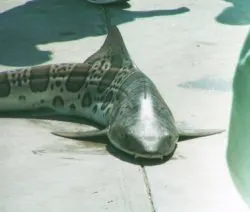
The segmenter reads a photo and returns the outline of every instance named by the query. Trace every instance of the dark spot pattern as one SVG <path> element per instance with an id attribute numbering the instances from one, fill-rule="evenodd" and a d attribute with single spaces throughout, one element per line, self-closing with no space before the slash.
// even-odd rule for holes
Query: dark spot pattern
<path id="1" fill-rule="evenodd" d="M 99 58 L 92 61 L 89 61 L 88 64 L 92 66 L 92 68 L 96 70 L 100 68 L 105 60 L 100 60 Z"/>
<path id="2" fill-rule="evenodd" d="M 21 73 L 19 73 L 15 76 L 17 76 L 17 85 L 18 87 L 22 87 L 22 80 Z"/>
<path id="3" fill-rule="evenodd" d="M 58 64 L 60 65 L 55 65 L 54 68 L 51 72 L 52 72 L 52 76 L 54 79 L 57 78 L 61 78 L 61 79 L 65 77 L 66 75 L 67 70 L 70 66 L 69 65 L 71 64 Z"/>
<path id="4" fill-rule="evenodd" d="M 59 80 L 58 79 L 55 83 L 56 86 L 59 87 L 61 86 L 62 82 Z"/>
<path id="5" fill-rule="evenodd" d="M 48 86 L 49 82 L 49 74 L 50 66 L 48 65 L 44 66 L 39 66 L 31 69 L 30 72 L 30 83 L 29 81 L 30 87 L 32 92 L 42 92 L 46 90 Z"/>
<path id="6" fill-rule="evenodd" d="M 71 103 L 69 107 L 71 111 L 75 111 L 76 109 L 76 105 L 72 103 L 72 105 Z"/>
<path id="7" fill-rule="evenodd" d="M 120 77 L 121 78 L 117 79 L 117 83 L 119 84 L 121 82 L 122 78 Z"/>
<path id="8" fill-rule="evenodd" d="M 0 73 L 0 97 L 7 97 L 10 93 L 11 91 L 11 87 L 10 82 L 9 82 L 7 73 Z"/>
<path id="9" fill-rule="evenodd" d="M 121 55 L 115 54 L 116 55 L 112 55 L 111 60 L 112 67 L 119 68 L 120 69 L 122 67 L 123 63 L 123 59 Z"/>
<path id="10" fill-rule="evenodd" d="M 43 99 L 41 99 L 40 102 L 42 104 L 46 101 Z"/>
<path id="11" fill-rule="evenodd" d="M 92 104 L 92 100 L 91 93 L 90 92 L 86 92 L 86 94 L 85 92 L 82 98 L 81 105 L 83 107 L 88 107 Z"/>
<path id="12" fill-rule="evenodd" d="M 54 90 L 54 84 L 51 84 L 50 86 L 51 90 Z"/>
<path id="13" fill-rule="evenodd" d="M 97 90 L 100 93 L 104 92 L 108 87 L 110 84 L 114 79 L 118 73 L 120 71 L 114 70 L 109 70 L 111 71 L 107 71 L 102 78 L 98 85 Z"/>
<path id="14" fill-rule="evenodd" d="M 97 111 L 97 105 L 95 105 L 92 110 L 93 113 L 95 114 Z"/>
<path id="15" fill-rule="evenodd" d="M 85 65 L 77 65 L 70 73 L 65 85 L 67 90 L 70 92 L 75 92 L 79 91 L 85 82 L 88 75 L 88 70 L 89 72 L 90 67 Z"/>
<path id="16" fill-rule="evenodd" d="M 21 101 L 25 101 L 26 99 L 27 98 L 23 95 L 21 95 L 17 98 Z"/>
<path id="17" fill-rule="evenodd" d="M 105 71 L 108 71 L 110 69 L 111 65 L 110 61 L 105 61 L 102 65 L 101 69 Z"/>
<path id="18" fill-rule="evenodd" d="M 119 92 L 116 96 L 116 100 L 119 101 L 121 97 L 121 94 Z"/>
<path id="19" fill-rule="evenodd" d="M 113 91 L 110 91 L 105 97 L 105 98 L 101 107 L 101 110 L 105 110 L 109 104 L 112 100 L 113 96 Z"/>
<path id="20" fill-rule="evenodd" d="M 28 82 L 28 76 L 27 75 L 28 69 L 24 69 L 23 74 L 23 81 L 24 83 Z"/>
<path id="21" fill-rule="evenodd" d="M 111 108 L 108 108 L 105 113 L 106 117 L 110 112 Z"/>
<path id="22" fill-rule="evenodd" d="M 60 108 L 64 106 L 64 101 L 61 96 L 55 96 L 52 101 L 52 105 L 56 108 Z"/>

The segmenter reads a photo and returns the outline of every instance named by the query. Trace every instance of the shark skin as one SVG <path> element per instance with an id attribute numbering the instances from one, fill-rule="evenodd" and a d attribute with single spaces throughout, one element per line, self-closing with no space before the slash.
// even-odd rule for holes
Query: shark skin
<path id="1" fill-rule="evenodd" d="M 136 66 L 130 57 L 118 28 L 115 26 L 110 26 L 106 40 L 99 50 L 82 63 L 55 64 L 30 67 L 0 73 L 0 112 L 19 111 L 38 111 L 44 109 L 51 109 L 56 113 L 65 116 L 74 116 L 93 121 L 103 127 L 104 129 L 87 132 L 53 132 L 53 134 L 69 138 L 82 139 L 89 138 L 95 136 L 106 135 L 112 145 L 120 150 L 136 157 L 149 158 L 162 158 L 166 156 L 172 155 L 176 148 L 178 142 L 181 138 L 188 139 L 216 134 L 225 130 L 202 130 L 184 131 L 177 128 L 174 118 L 169 108 L 152 81 L 142 72 Z"/>

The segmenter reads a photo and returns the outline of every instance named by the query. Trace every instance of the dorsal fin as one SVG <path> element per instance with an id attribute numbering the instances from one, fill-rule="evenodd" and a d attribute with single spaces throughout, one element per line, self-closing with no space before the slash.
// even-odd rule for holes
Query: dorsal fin
<path id="1" fill-rule="evenodd" d="M 125 63 L 128 64 L 128 63 L 134 67 L 133 63 L 128 52 L 119 29 L 115 26 L 110 25 L 109 27 L 108 25 L 108 34 L 106 38 L 104 43 L 100 49 L 88 58 L 83 62 L 92 65 L 97 60 L 99 60 L 110 58 L 111 66 L 119 68 L 120 67 Z"/>

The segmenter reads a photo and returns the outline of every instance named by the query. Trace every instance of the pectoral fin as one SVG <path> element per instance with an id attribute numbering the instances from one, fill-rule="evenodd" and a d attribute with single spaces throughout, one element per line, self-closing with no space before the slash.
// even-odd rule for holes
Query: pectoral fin
<path id="1" fill-rule="evenodd" d="M 216 129 L 212 129 L 208 130 L 198 129 L 199 130 L 195 129 L 194 130 L 190 129 L 184 129 L 186 130 L 179 129 L 179 141 L 182 141 L 196 138 L 201 137 L 209 136 L 212 135 L 221 133 L 225 131 L 226 130 Z"/>
<path id="2" fill-rule="evenodd" d="M 83 132 L 85 131 L 71 132 L 52 132 L 52 134 L 63 137 L 67 138 L 78 139 L 90 139 L 98 137 L 105 136 L 107 135 L 107 130 L 106 128 L 102 130 L 95 130 L 87 131 Z"/>

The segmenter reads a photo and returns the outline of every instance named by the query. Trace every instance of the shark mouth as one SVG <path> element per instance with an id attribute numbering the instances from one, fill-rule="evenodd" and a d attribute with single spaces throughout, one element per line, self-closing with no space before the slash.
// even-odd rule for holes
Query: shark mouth
<path id="1" fill-rule="evenodd" d="M 172 155 L 176 149 L 177 145 L 176 143 L 174 150 L 169 153 L 163 154 L 143 154 L 131 151 L 123 148 L 118 144 L 114 142 L 113 143 L 110 138 L 110 141 L 113 146 L 119 150 L 124 152 L 130 155 L 134 156 L 135 159 L 139 158 L 148 159 L 159 159 L 163 160 L 165 157 L 169 157 L 169 155 Z"/>

